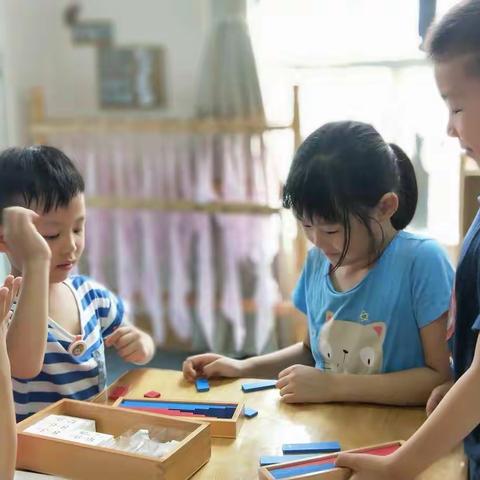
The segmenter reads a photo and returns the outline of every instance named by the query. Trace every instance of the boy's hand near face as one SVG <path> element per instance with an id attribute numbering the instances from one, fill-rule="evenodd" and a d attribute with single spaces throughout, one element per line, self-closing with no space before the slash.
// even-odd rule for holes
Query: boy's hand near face
<path id="1" fill-rule="evenodd" d="M 20 259 L 22 269 L 36 262 L 49 261 L 51 257 L 51 251 L 49 246 L 45 239 L 41 236 L 36 227 L 35 222 L 39 217 L 34 211 L 21 207 L 9 207 L 4 209 L 3 214 L 3 239 L 12 258 Z"/>
<path id="2" fill-rule="evenodd" d="M 128 362 L 138 364 L 147 364 L 152 358 L 155 351 L 155 347 L 152 338 L 146 333 L 131 325 L 127 325 L 118 328 L 104 340 L 107 347 L 114 347 L 121 358 Z"/>

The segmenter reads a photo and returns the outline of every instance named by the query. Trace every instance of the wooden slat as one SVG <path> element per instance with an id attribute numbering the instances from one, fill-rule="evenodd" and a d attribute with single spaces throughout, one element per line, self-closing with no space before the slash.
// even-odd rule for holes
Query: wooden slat
<path id="1" fill-rule="evenodd" d="M 60 118 L 44 120 L 39 122 L 34 120 L 30 127 L 32 134 L 36 136 L 63 133 L 100 133 L 139 132 L 156 133 L 201 133 L 205 134 L 224 133 L 261 133 L 267 131 L 292 129 L 292 124 L 282 125 L 267 124 L 256 119 L 242 120 L 192 119 L 172 119 L 118 118 L 85 117 L 81 118 Z"/>
<path id="2" fill-rule="evenodd" d="M 88 207 L 113 209 L 111 208 L 128 209 L 139 209 L 165 211 L 196 212 L 213 213 L 233 213 L 256 214 L 263 214 L 267 215 L 279 213 L 281 209 L 265 205 L 240 202 L 216 202 L 200 203 L 184 200 L 167 201 L 157 198 L 114 197 L 95 196 L 86 198 Z"/>

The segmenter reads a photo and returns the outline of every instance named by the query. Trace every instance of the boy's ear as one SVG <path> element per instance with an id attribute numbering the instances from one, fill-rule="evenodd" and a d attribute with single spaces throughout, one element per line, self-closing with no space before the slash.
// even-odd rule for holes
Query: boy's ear
<path id="1" fill-rule="evenodd" d="M 398 209 L 399 203 L 399 199 L 397 194 L 393 192 L 389 192 L 384 194 L 380 200 L 377 205 L 378 219 L 380 221 L 386 220 L 391 218 L 395 214 Z"/>

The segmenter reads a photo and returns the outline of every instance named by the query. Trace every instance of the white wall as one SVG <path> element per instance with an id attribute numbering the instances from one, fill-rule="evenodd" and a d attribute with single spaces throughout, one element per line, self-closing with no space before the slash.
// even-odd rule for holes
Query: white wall
<path id="1" fill-rule="evenodd" d="M 9 144 L 21 144 L 27 142 L 27 104 L 29 88 L 38 85 L 45 86 L 48 114 L 54 116 L 91 114 L 97 111 L 97 90 L 95 60 L 95 47 L 72 45 L 69 28 L 63 22 L 64 9 L 70 3 L 66 0 L 0 0 L 2 17 L 0 28 L 0 48 L 3 43 L 6 86 L 8 140 Z M 197 73 L 206 34 L 209 30 L 211 9 L 209 0 L 84 0 L 78 2 L 83 8 L 79 19 L 110 19 L 115 26 L 115 44 L 151 44 L 164 46 L 166 59 L 167 107 L 157 113 L 167 116 L 189 116 L 193 111 Z"/>

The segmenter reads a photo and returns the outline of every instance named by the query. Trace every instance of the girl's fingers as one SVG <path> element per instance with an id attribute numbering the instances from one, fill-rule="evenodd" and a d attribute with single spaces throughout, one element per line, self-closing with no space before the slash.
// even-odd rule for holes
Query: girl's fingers
<path id="1" fill-rule="evenodd" d="M 0 313 L 1 317 L 0 322 L 3 323 L 7 317 L 9 310 L 9 305 L 8 301 L 9 295 L 9 291 L 7 287 L 4 286 L 0 288 Z"/>
<path id="2" fill-rule="evenodd" d="M 9 289 L 6 302 L 6 308 L 10 309 L 14 296 L 14 285 L 15 285 L 13 276 L 9 276 L 11 277 L 8 282 L 6 281 L 4 285 L 6 287 Z"/>
<path id="3" fill-rule="evenodd" d="M 196 376 L 196 371 L 193 366 L 193 362 L 189 359 L 188 359 L 184 361 L 183 366 L 183 372 L 185 379 L 192 382 L 195 380 Z"/>
<path id="4" fill-rule="evenodd" d="M 19 294 L 21 287 L 23 279 L 19 276 L 14 279 L 13 286 L 13 298 L 16 298 Z"/>
<path id="5" fill-rule="evenodd" d="M 276 388 L 279 389 L 281 389 L 287 385 L 288 385 L 289 381 L 287 376 L 286 378 L 285 376 L 281 378 L 279 376 L 279 379 L 276 384 Z"/>
<path id="6" fill-rule="evenodd" d="M 292 394 L 294 393 L 291 384 L 289 384 L 287 383 L 284 387 L 280 389 L 280 396 L 283 397 L 288 394 Z"/>
<path id="7" fill-rule="evenodd" d="M 279 372 L 278 377 L 279 379 L 286 376 L 290 373 L 292 369 L 295 365 L 292 365 Z"/>
<path id="8" fill-rule="evenodd" d="M 295 395 L 291 393 L 290 393 L 283 395 L 280 400 L 285 403 L 296 403 L 295 400 Z"/>
<path id="9" fill-rule="evenodd" d="M 4 281 L 4 285 L 2 286 L 8 287 L 6 288 L 11 289 L 12 285 L 13 285 L 14 279 L 13 275 L 9 274 L 5 279 Z"/>

